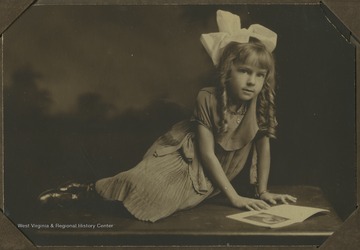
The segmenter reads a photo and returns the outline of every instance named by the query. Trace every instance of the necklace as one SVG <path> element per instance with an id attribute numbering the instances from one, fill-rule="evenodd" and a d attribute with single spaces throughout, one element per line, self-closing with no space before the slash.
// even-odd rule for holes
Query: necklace
<path id="1" fill-rule="evenodd" d="M 239 116 L 236 120 L 237 123 L 240 124 L 241 120 Z"/>
<path id="2" fill-rule="evenodd" d="M 242 105 L 236 112 L 229 109 L 228 108 L 228 112 L 232 115 L 236 116 L 236 123 L 239 124 L 240 124 L 241 120 L 242 120 L 242 116 L 244 116 L 247 110 L 248 109 L 244 106 L 246 105 Z"/>

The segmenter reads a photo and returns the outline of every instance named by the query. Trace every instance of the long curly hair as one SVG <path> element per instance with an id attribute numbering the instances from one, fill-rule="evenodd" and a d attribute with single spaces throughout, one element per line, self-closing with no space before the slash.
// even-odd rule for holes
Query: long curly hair
<path id="1" fill-rule="evenodd" d="M 218 107 L 219 117 L 220 115 L 219 133 L 226 133 L 228 125 L 227 117 L 229 101 L 227 90 L 227 86 L 230 80 L 232 65 L 243 64 L 249 64 L 268 71 L 266 76 L 263 87 L 257 98 L 257 120 L 260 131 L 272 138 L 276 138 L 276 127 L 275 92 L 275 61 L 273 56 L 259 40 L 253 38 L 247 43 L 243 43 L 231 42 L 225 47 L 219 62 L 218 69 L 218 81 L 217 92 L 219 103 Z"/>

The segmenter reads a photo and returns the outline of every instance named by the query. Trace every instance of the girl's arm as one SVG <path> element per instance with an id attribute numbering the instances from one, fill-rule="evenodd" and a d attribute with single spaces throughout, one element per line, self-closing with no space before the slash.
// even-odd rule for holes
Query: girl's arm
<path id="1" fill-rule="evenodd" d="M 197 126 L 198 138 L 198 142 L 200 157 L 202 161 L 203 166 L 207 169 L 216 185 L 226 196 L 235 207 L 243 208 L 244 207 L 250 210 L 257 210 L 269 208 L 268 204 L 261 200 L 247 198 L 238 195 L 236 191 L 231 184 L 223 170 L 219 161 L 215 154 L 214 150 L 215 146 L 214 137 L 211 131 L 207 128 L 200 124 Z"/>
<path id="2" fill-rule="evenodd" d="M 269 137 L 267 136 L 263 136 L 255 142 L 258 157 L 257 161 L 258 167 L 258 193 L 260 194 L 267 191 L 268 179 L 270 171 L 270 159 L 271 161 L 270 152 L 270 144 Z"/>
<path id="3" fill-rule="evenodd" d="M 258 189 L 257 191 L 261 199 L 269 202 L 273 204 L 277 204 L 276 200 L 282 201 L 283 203 L 287 204 L 287 200 L 294 202 L 296 202 L 296 198 L 292 196 L 285 194 L 279 194 L 269 193 L 267 190 L 268 181 L 270 170 L 270 164 L 271 160 L 270 153 L 270 141 L 268 136 L 263 136 L 256 141 L 256 148 L 258 156 Z"/>

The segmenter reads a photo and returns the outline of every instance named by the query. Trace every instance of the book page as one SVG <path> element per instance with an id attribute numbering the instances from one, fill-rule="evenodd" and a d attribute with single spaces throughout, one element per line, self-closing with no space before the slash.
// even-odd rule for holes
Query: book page
<path id="1" fill-rule="evenodd" d="M 228 218 L 240 221 L 259 226 L 262 226 L 272 228 L 276 228 L 286 226 L 294 223 L 301 222 L 313 215 L 320 212 L 327 212 L 330 210 L 309 207 L 290 205 L 283 204 L 283 205 L 274 206 L 269 209 L 265 210 L 257 211 L 252 211 L 234 214 L 226 217 Z"/>
<path id="2" fill-rule="evenodd" d="M 299 222 L 303 221 L 309 217 L 319 212 L 329 212 L 329 210 L 318 208 L 309 207 L 292 205 L 283 204 L 283 205 L 274 206 L 272 207 L 268 210 L 271 214 L 276 215 L 283 216 Z"/>

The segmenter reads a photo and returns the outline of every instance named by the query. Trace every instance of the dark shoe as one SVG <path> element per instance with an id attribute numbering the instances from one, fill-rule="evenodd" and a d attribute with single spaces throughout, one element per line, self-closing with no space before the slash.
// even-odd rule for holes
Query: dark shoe
<path id="1" fill-rule="evenodd" d="M 96 191 L 95 190 L 95 185 L 93 182 L 89 183 L 69 182 L 66 183 L 61 185 L 56 189 L 60 192 L 64 192 L 74 194 L 76 194 L 82 201 L 99 199 L 100 198 Z"/>
<path id="2" fill-rule="evenodd" d="M 54 189 L 50 189 L 45 191 L 38 196 L 38 201 L 39 201 L 41 205 L 50 206 L 58 206 L 62 207 L 78 201 L 80 197 L 76 194 L 72 193 L 64 192 Z"/>
<path id="3" fill-rule="evenodd" d="M 77 194 L 87 192 L 91 192 L 95 191 L 95 187 L 94 183 L 84 183 L 72 182 L 70 181 L 59 186 L 58 189 L 59 191 L 64 192 L 73 193 Z"/>

